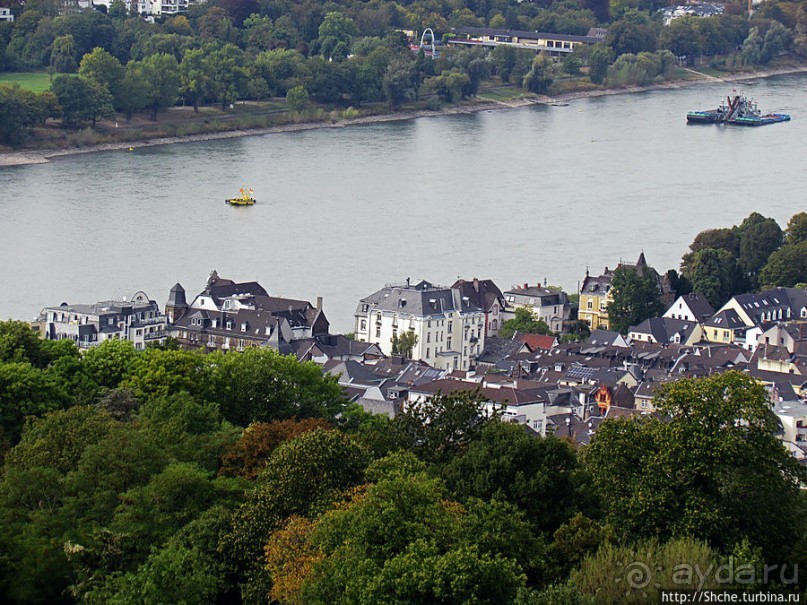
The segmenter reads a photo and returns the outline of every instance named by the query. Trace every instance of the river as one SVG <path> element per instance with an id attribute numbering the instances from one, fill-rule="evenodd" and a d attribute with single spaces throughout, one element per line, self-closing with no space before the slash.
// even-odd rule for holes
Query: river
<path id="1" fill-rule="evenodd" d="M 458 276 L 491 278 L 504 290 L 517 283 L 545 281 L 574 292 L 588 267 L 595 273 L 622 260 L 635 261 L 641 251 L 658 271 L 677 266 L 693 237 L 702 229 L 734 225 L 754 210 L 774 218 L 784 227 L 790 216 L 806 209 L 804 161 L 807 155 L 807 74 L 746 81 L 736 87 L 759 101 L 762 110 L 791 113 L 794 121 L 758 128 L 686 126 L 686 111 L 714 107 L 733 85 L 721 83 L 575 100 L 564 106 L 542 106 L 157 147 L 70 156 L 46 164 L 0 168 L 0 253 L 4 275 L 0 289 L 0 318 L 33 319 L 45 305 L 102 301 L 120 288 L 141 288 L 163 305 L 174 282 L 180 282 L 191 296 L 202 288 L 211 269 L 236 280 L 259 280 L 271 294 L 311 300 L 323 295 L 325 311 L 335 331 L 350 331 L 357 300 L 383 286 L 410 277 L 450 285 Z M 244 186 L 253 187 L 258 205 L 233 209 L 222 202 Z"/>

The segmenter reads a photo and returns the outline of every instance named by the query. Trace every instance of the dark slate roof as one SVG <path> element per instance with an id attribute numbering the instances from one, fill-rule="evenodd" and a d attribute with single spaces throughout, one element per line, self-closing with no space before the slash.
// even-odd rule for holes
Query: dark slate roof
<path id="1" fill-rule="evenodd" d="M 363 305 L 369 305 L 370 310 L 392 311 L 402 315 L 424 316 L 441 315 L 447 311 L 481 312 L 485 310 L 481 306 L 477 306 L 471 299 L 463 300 L 458 290 L 433 285 L 428 282 L 422 281 L 415 285 L 387 286 L 360 301 L 357 310 L 357 314 L 365 315 L 367 311 L 362 311 Z"/>
<path id="2" fill-rule="evenodd" d="M 659 343 L 670 343 L 675 342 L 675 337 L 678 333 L 681 342 L 685 342 L 689 337 L 698 325 L 696 321 L 683 320 L 660 317 L 654 317 L 646 320 L 638 325 L 629 328 L 629 333 L 650 334 Z"/>
<path id="3" fill-rule="evenodd" d="M 621 336 L 618 332 L 607 330 L 594 330 L 586 341 L 587 344 L 597 346 L 612 346 Z"/>
<path id="4" fill-rule="evenodd" d="M 692 293 L 681 296 L 697 320 L 702 322 L 707 320 L 714 315 L 715 310 L 708 301 L 705 296 L 697 293 Z"/>
<path id="5" fill-rule="evenodd" d="M 498 361 L 506 358 L 520 351 L 524 347 L 524 343 L 520 341 L 512 339 L 506 339 L 495 337 L 489 337 L 485 339 L 485 347 L 481 355 L 477 358 L 477 362 L 494 364 Z"/>
<path id="6" fill-rule="evenodd" d="M 497 300 L 502 308 L 504 304 L 502 292 L 492 280 L 486 279 L 480 280 L 475 278 L 472 280 L 457 280 L 451 287 L 458 289 L 461 297 L 465 297 L 469 299 L 472 305 L 488 312 L 493 306 Z"/>
<path id="7" fill-rule="evenodd" d="M 784 320 L 798 318 L 800 310 L 807 306 L 807 290 L 798 288 L 778 288 L 754 294 L 744 294 L 735 296 L 734 300 L 749 316 L 757 326 L 767 320 L 766 315 L 776 312 L 777 316 L 770 318 Z M 782 317 L 778 317 L 778 311 L 782 310 Z"/>
<path id="8" fill-rule="evenodd" d="M 737 329 L 746 328 L 745 324 L 734 309 L 727 309 L 717 313 L 708 321 L 703 324 L 707 327 L 729 329 Z"/>

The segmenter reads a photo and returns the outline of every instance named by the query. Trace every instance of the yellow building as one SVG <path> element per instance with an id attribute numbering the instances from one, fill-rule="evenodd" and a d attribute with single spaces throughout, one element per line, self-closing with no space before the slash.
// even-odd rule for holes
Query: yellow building
<path id="1" fill-rule="evenodd" d="M 703 325 L 703 339 L 709 342 L 724 344 L 730 344 L 740 340 L 744 340 L 745 333 L 748 328 L 736 312 L 732 309 L 728 309 L 718 313 Z"/>
<path id="2" fill-rule="evenodd" d="M 606 267 L 602 275 L 598 276 L 590 276 L 587 271 L 579 293 L 579 302 L 578 319 L 586 322 L 590 330 L 609 329 L 607 305 L 611 300 L 610 293 L 613 272 Z"/>

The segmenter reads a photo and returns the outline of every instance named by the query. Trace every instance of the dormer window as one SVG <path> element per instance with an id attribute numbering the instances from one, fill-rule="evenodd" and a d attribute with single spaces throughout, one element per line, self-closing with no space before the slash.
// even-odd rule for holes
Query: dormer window
<path id="1" fill-rule="evenodd" d="M 233 326 L 233 321 L 228 319 L 226 322 L 226 329 L 230 330 Z"/>
<path id="2" fill-rule="evenodd" d="M 248 323 L 244 322 L 242 323 L 241 324 L 241 332 L 246 332 L 247 330 L 247 324 Z"/>

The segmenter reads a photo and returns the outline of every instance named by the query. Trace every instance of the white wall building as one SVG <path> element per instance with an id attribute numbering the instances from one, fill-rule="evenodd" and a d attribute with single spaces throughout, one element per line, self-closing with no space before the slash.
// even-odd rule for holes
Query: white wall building
<path id="1" fill-rule="evenodd" d="M 12 13 L 10 8 L 0 7 L 0 21 L 7 21 L 12 22 L 14 21 L 14 17 Z"/>
<path id="2" fill-rule="evenodd" d="M 462 296 L 461 289 L 435 286 L 424 280 L 412 286 L 408 281 L 402 285 L 389 285 L 360 301 L 355 314 L 355 335 L 357 340 L 378 344 L 385 355 L 392 355 L 392 338 L 406 332 L 413 332 L 417 338 L 411 357 L 441 369 L 466 369 L 472 367 L 484 348 L 485 330 L 485 310 L 477 305 L 468 297 Z"/>

